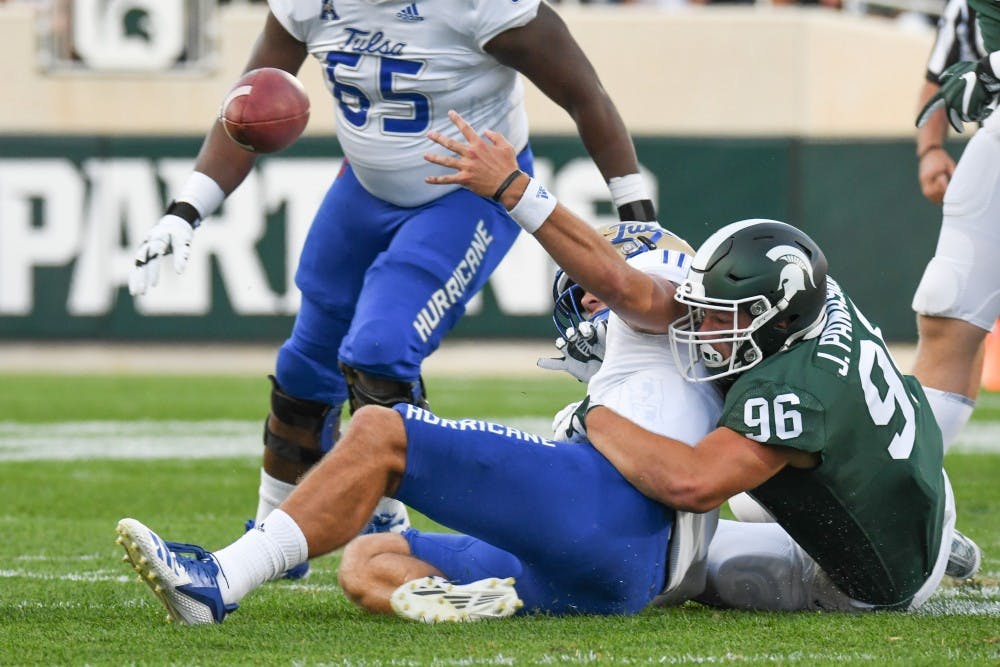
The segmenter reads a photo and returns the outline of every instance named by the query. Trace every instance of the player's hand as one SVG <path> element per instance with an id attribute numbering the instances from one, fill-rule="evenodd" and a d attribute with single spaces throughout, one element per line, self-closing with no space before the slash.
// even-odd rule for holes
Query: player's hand
<path id="1" fill-rule="evenodd" d="M 583 322 L 576 328 L 568 328 L 564 337 L 556 340 L 556 346 L 563 356 L 556 358 L 538 358 L 537 363 L 538 367 L 549 370 L 564 371 L 581 382 L 588 382 L 602 365 L 606 350 L 607 320 L 595 322 Z"/>
<path id="2" fill-rule="evenodd" d="M 987 56 L 978 62 L 960 61 L 947 68 L 940 77 L 941 87 L 928 101 L 919 113 L 916 122 L 917 127 L 922 127 L 939 108 L 944 108 L 950 124 L 960 134 L 964 129 L 964 122 L 979 122 L 989 117 L 997 106 L 997 96 L 1000 91 L 1000 81 L 991 64 L 991 57 Z"/>
<path id="3" fill-rule="evenodd" d="M 429 132 L 428 138 L 456 155 L 452 156 L 424 153 L 424 159 L 429 162 L 452 169 L 455 173 L 426 177 L 426 182 L 433 184 L 459 184 L 481 196 L 490 198 L 509 175 L 518 168 L 515 148 L 500 134 L 486 129 L 481 137 L 456 111 L 448 111 L 449 117 L 464 137 L 465 141 L 450 138 L 437 132 Z"/>
<path id="4" fill-rule="evenodd" d="M 589 394 L 583 400 L 571 403 L 566 406 L 557 413 L 553 421 L 553 439 L 557 441 L 576 443 L 588 442 L 585 420 L 587 412 L 597 404 L 592 404 Z"/>
<path id="5" fill-rule="evenodd" d="M 930 150 L 921 157 L 918 167 L 918 178 L 922 193 L 928 200 L 935 204 L 941 205 L 946 190 L 956 166 L 949 153 L 941 147 L 937 147 Z"/>
<path id="6" fill-rule="evenodd" d="M 169 214 L 162 217 L 151 229 L 145 240 L 138 247 L 135 257 L 135 263 L 129 273 L 129 290 L 131 295 L 141 295 L 158 283 L 160 259 L 168 255 L 173 255 L 173 268 L 178 275 L 183 272 L 189 258 L 194 229 L 185 219 Z"/>

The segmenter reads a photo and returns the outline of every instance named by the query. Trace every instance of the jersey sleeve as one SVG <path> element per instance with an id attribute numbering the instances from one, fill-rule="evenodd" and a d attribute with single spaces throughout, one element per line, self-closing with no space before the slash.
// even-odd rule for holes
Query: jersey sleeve
<path id="1" fill-rule="evenodd" d="M 507 30 L 524 26 L 536 17 L 541 0 L 475 0 L 474 5 L 475 22 L 473 26 L 473 35 L 477 43 L 481 48 L 498 34 Z M 545 45 L 538 45 L 541 52 Z"/>
<path id="2" fill-rule="evenodd" d="M 727 395 L 719 425 L 727 427 L 747 437 L 763 444 L 784 446 L 807 452 L 818 452 L 823 449 L 827 439 L 826 410 L 819 400 L 810 393 L 783 383 L 764 383 L 758 384 L 737 382 Z"/>
<path id="3" fill-rule="evenodd" d="M 308 42 L 310 26 L 315 24 L 315 20 L 318 16 L 323 4 L 317 0 L 268 0 L 268 5 L 271 12 L 288 33 L 296 39 L 304 43 Z"/>

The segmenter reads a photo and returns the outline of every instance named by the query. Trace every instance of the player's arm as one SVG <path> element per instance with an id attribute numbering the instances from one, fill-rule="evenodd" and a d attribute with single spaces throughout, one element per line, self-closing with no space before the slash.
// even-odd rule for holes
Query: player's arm
<path id="1" fill-rule="evenodd" d="M 928 58 L 925 79 L 919 93 L 918 110 L 928 104 L 941 88 L 940 77 L 946 69 L 960 60 L 962 35 L 975 35 L 976 29 L 966 0 L 949 0 L 939 19 L 935 40 Z M 924 125 L 918 128 L 916 135 L 916 153 L 918 164 L 918 179 L 923 195 L 933 203 L 940 205 L 956 164 L 944 148 L 948 127 L 948 120 L 944 109 L 939 109 L 927 119 Z"/>
<path id="2" fill-rule="evenodd" d="M 917 130 L 916 141 L 916 153 L 918 164 L 918 179 L 923 195 L 932 203 L 941 204 L 947 187 L 955 168 L 955 162 L 944 148 L 944 144 L 947 134 L 948 123 L 944 109 L 939 109 L 929 117 L 925 124 Z M 918 108 L 923 108 L 940 89 L 940 84 L 927 79 L 921 89 L 918 102 Z"/>
<path id="3" fill-rule="evenodd" d="M 719 427 L 692 447 L 680 441 L 647 431 L 606 407 L 598 406 L 586 414 L 586 428 L 588 439 L 626 479 L 645 495 L 661 503 L 684 511 L 705 512 L 715 508 L 737 493 L 755 488 L 776 474 L 787 465 L 810 468 L 813 464 L 812 455 L 789 448 L 761 444 L 725 427 Z"/>
<path id="4" fill-rule="evenodd" d="M 213 178 L 227 197 L 246 178 L 255 163 L 256 155 L 237 146 L 226 134 L 217 118 L 212 125 L 197 157 L 195 170 Z M 269 12 L 263 29 L 253 47 L 244 72 L 262 67 L 270 67 L 282 69 L 294 75 L 298 72 L 307 54 L 305 45 L 287 32 L 273 14 Z"/>
<path id="5" fill-rule="evenodd" d="M 173 197 L 163 216 L 150 230 L 137 249 L 134 264 L 129 274 L 129 290 L 132 295 L 141 295 L 157 284 L 161 259 L 172 255 L 173 268 L 177 274 L 183 273 L 190 254 L 194 231 L 203 219 L 209 217 L 249 174 L 256 160 L 255 154 L 241 148 L 226 135 L 221 122 L 215 118 L 196 160 L 194 169 Z M 255 43 L 245 70 L 267 67 L 283 69 L 295 75 L 306 57 L 306 46 L 290 35 L 269 11 L 262 33 Z"/>
<path id="6" fill-rule="evenodd" d="M 615 105 L 601 83 L 595 69 L 558 14 L 543 1 L 534 19 L 525 25 L 501 33 L 485 44 L 484 49 L 501 63 L 522 73 L 547 96 L 567 111 L 575 123 L 584 145 L 609 185 L 621 219 L 649 221 L 655 220 L 655 212 L 641 179 L 633 142 Z"/>
<path id="7" fill-rule="evenodd" d="M 585 290 L 595 295 L 617 314 L 634 326 L 650 332 L 666 332 L 668 325 L 685 311 L 673 298 L 675 286 L 668 281 L 650 276 L 628 265 L 620 253 L 591 227 L 561 204 L 537 182 L 518 170 L 515 148 L 500 134 L 487 130 L 482 138 L 456 111 L 449 111 L 449 116 L 463 135 L 465 142 L 452 139 L 437 132 L 428 133 L 429 138 L 456 155 L 425 153 L 425 160 L 456 170 L 449 174 L 428 177 L 427 182 L 434 184 L 459 184 L 484 197 L 489 197 L 502 204 L 525 230 L 531 233 L 560 266 Z"/>
<path id="8" fill-rule="evenodd" d="M 588 292 L 594 294 L 633 328 L 650 333 L 666 333 L 670 323 L 687 311 L 674 299 L 675 285 L 664 278 L 644 273 L 627 264 L 618 252 L 588 224 L 563 205 L 558 204 L 552 213 L 533 235 L 560 267 Z M 504 205 L 510 210 L 517 204 L 529 181 L 525 175 L 513 189 Z"/>

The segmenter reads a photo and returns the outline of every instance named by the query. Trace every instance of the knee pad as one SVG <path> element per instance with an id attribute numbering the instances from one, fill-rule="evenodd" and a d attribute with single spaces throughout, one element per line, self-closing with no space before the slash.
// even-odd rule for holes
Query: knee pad
<path id="1" fill-rule="evenodd" d="M 282 390 L 274 376 L 268 376 L 272 384 L 270 401 L 271 409 L 265 424 L 264 441 L 265 448 L 283 461 L 293 465 L 309 467 L 319 461 L 324 454 L 323 439 L 323 432 L 329 420 L 333 420 L 331 427 L 334 431 L 331 441 L 335 441 L 337 436 L 339 413 L 339 406 L 333 406 L 320 402 L 297 398 L 286 393 Z"/>
<path id="2" fill-rule="evenodd" d="M 809 585 L 803 577 L 804 562 L 799 551 L 789 536 L 776 523 L 743 523 L 722 521 L 709 548 L 706 590 L 698 599 L 707 604 L 720 607 L 753 610 L 795 610 L 808 608 Z"/>
<path id="3" fill-rule="evenodd" d="M 728 503 L 730 510 L 738 521 L 752 523 L 774 523 L 776 520 L 771 513 L 747 493 L 744 492 L 728 498 Z"/>
<path id="4" fill-rule="evenodd" d="M 361 407 L 367 405 L 376 405 L 390 407 L 399 403 L 408 403 L 427 409 L 426 393 L 422 377 L 416 382 L 409 382 L 376 376 L 354 368 L 341 362 L 339 367 L 346 381 L 348 389 L 350 414 L 352 414 Z"/>
<path id="5" fill-rule="evenodd" d="M 961 295 L 965 278 L 962 271 L 953 262 L 935 257 L 930 260 L 919 283 L 912 301 L 912 309 L 918 314 L 943 317 L 953 316 L 954 308 L 957 304 Z"/>

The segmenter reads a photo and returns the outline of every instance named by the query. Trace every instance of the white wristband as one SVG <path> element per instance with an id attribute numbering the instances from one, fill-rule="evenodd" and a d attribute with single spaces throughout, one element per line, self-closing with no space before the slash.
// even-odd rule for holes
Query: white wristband
<path id="1" fill-rule="evenodd" d="M 538 230 L 555 209 L 558 203 L 557 198 L 535 179 L 531 178 L 522 196 L 515 206 L 508 212 L 512 219 L 528 233 L 533 234 Z"/>
<path id="2" fill-rule="evenodd" d="M 617 207 L 628 203 L 646 199 L 650 199 L 642 176 L 638 173 L 623 176 L 611 178 L 608 185 L 614 205 Z"/>
<path id="3" fill-rule="evenodd" d="M 214 179 L 201 172 L 195 171 L 190 175 L 174 198 L 175 200 L 190 203 L 198 212 L 201 219 L 209 217 L 219 208 L 226 196 L 223 190 Z"/>

